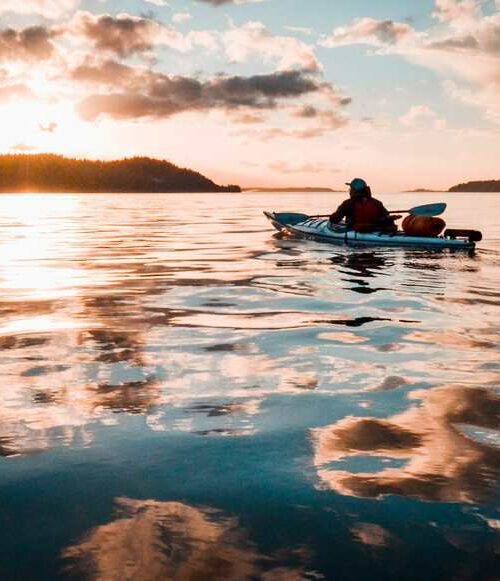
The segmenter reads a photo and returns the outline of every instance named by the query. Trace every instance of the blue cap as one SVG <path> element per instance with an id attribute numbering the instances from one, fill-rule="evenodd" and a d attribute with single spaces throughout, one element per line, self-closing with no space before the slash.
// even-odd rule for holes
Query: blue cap
<path id="1" fill-rule="evenodd" d="M 363 179 L 359 178 L 354 178 L 350 183 L 346 181 L 346 185 L 350 186 L 352 190 L 357 191 L 361 191 L 368 187 L 366 182 Z"/>

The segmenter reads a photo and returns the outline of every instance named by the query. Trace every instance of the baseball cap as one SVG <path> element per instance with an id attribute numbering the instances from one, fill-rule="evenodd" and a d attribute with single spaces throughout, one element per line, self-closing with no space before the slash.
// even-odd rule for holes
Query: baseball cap
<path id="1" fill-rule="evenodd" d="M 368 187 L 366 182 L 363 179 L 359 178 L 355 178 L 350 182 L 346 182 L 346 185 L 348 185 L 355 191 L 361 191 Z"/>

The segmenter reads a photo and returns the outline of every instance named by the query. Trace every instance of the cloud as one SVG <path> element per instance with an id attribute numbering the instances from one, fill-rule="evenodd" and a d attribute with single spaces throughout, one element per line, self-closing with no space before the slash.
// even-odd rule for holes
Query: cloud
<path id="1" fill-rule="evenodd" d="M 188 21 L 192 19 L 192 15 L 190 13 L 184 12 L 177 12 L 179 13 L 175 13 L 172 17 L 172 21 L 175 23 L 180 23 Z"/>
<path id="2" fill-rule="evenodd" d="M 66 30 L 68 36 L 75 34 L 90 42 L 93 48 L 98 51 L 115 55 L 123 59 L 136 55 L 154 56 L 153 50 L 162 45 L 181 52 L 187 52 L 195 46 L 200 46 L 207 50 L 212 51 L 216 49 L 216 41 L 213 33 L 209 31 L 191 31 L 185 34 L 149 18 L 139 17 L 124 13 L 115 16 L 108 14 L 94 14 L 80 10 L 74 17 Z"/>
<path id="3" fill-rule="evenodd" d="M 303 34 L 308 36 L 313 34 L 313 29 L 311 28 L 306 27 L 290 26 L 286 25 L 284 28 L 291 31 L 292 32 Z"/>
<path id="4" fill-rule="evenodd" d="M 58 126 L 59 125 L 55 122 L 50 122 L 46 124 L 39 123 L 38 127 L 41 132 L 50 133 L 54 133 Z"/>
<path id="5" fill-rule="evenodd" d="M 219 76 L 205 80 L 190 77 L 167 75 L 144 67 L 132 66 L 112 60 L 100 61 L 88 60 L 70 72 L 71 80 L 88 85 L 92 89 L 99 87 L 98 91 L 92 91 L 78 104 L 78 111 L 83 120 L 92 121 L 104 117 L 120 120 L 155 119 L 168 118 L 184 112 L 221 111 L 233 122 L 248 125 L 256 125 L 265 121 L 264 113 L 269 111 L 291 115 L 302 121 L 295 123 L 294 129 L 268 128 L 255 134 L 255 138 L 265 140 L 282 137 L 306 139 L 318 137 L 346 125 L 348 120 L 342 109 L 352 101 L 331 85 L 309 71 L 290 70 L 250 76 Z M 291 106 L 290 101 L 297 102 L 311 100 L 316 104 Z"/>
<path id="6" fill-rule="evenodd" d="M 340 116 L 338 122 L 334 125 L 317 125 L 309 127 L 293 129 L 284 129 L 280 127 L 272 127 L 261 130 L 247 131 L 246 136 L 253 141 L 258 140 L 258 141 L 267 142 L 275 140 L 302 140 L 317 139 L 323 137 L 332 131 L 345 126 L 348 122 L 347 118 Z"/>
<path id="7" fill-rule="evenodd" d="M 144 69 L 138 69 L 108 62 L 102 68 L 89 66 L 75 70 L 73 77 L 77 79 L 105 83 L 112 80 L 112 71 L 116 66 L 124 73 L 121 91 L 89 96 L 80 103 L 79 112 L 85 120 L 94 120 L 103 115 L 115 119 L 166 118 L 179 113 L 190 111 L 201 111 L 215 109 L 227 111 L 249 110 L 275 110 L 283 100 L 294 99 L 327 91 L 334 91 L 331 87 L 304 71 L 279 71 L 275 73 L 245 77 L 241 76 L 221 76 L 205 81 L 183 76 L 171 76 Z"/>
<path id="8" fill-rule="evenodd" d="M 356 20 L 349 26 L 336 29 L 331 36 L 323 38 L 320 42 L 323 46 L 334 47 L 343 45 L 364 43 L 378 48 L 379 54 L 396 54 L 410 61 L 435 71 L 444 76 L 461 82 L 460 88 L 448 93 L 459 97 L 462 102 L 483 107 L 486 103 L 485 112 L 489 119 L 500 119 L 500 14 L 485 15 L 481 10 L 481 3 L 475 0 L 436 0 L 433 15 L 438 25 L 418 33 L 407 23 L 369 19 Z M 477 94 L 475 99 L 468 97 L 464 100 L 463 95 L 475 90 Z"/>
<path id="9" fill-rule="evenodd" d="M 51 58 L 55 52 L 55 48 L 52 42 L 53 38 L 56 34 L 48 28 L 41 26 L 34 26 L 19 30 L 9 28 L 0 30 L 0 61 L 10 61 L 14 60 L 31 61 L 45 60 Z"/>
<path id="10" fill-rule="evenodd" d="M 267 120 L 263 115 L 259 113 L 249 112 L 244 112 L 244 113 L 233 115 L 232 114 L 231 119 L 235 122 L 247 125 L 251 125 L 263 123 Z"/>
<path id="11" fill-rule="evenodd" d="M 451 23 L 456 26 L 462 23 L 470 22 L 480 16 L 480 7 L 477 0 L 435 0 L 435 10 L 432 15 L 441 22 L 447 23 Z"/>
<path id="12" fill-rule="evenodd" d="M 322 68 L 315 54 L 313 47 L 291 36 L 274 36 L 262 22 L 249 22 L 240 27 L 233 26 L 230 30 L 222 34 L 222 41 L 227 55 L 231 62 L 236 63 L 242 62 L 255 55 L 269 61 L 277 62 L 280 69 L 298 68 L 303 70 L 318 71 Z"/>
<path id="13" fill-rule="evenodd" d="M 34 151 L 37 149 L 36 147 L 21 143 L 15 145 L 10 147 L 11 150 L 16 152 L 25 153 Z"/>
<path id="14" fill-rule="evenodd" d="M 414 34 L 412 27 L 408 23 L 395 22 L 391 20 L 378 20 L 371 18 L 356 19 L 350 26 L 336 28 L 331 36 L 323 37 L 320 42 L 321 46 L 331 47 L 355 44 L 369 44 L 377 46 L 392 45 L 397 44 L 401 42 Z"/>
<path id="15" fill-rule="evenodd" d="M 32 91 L 24 84 L 19 83 L 15 84 L 0 86 L 0 103 L 8 102 L 14 99 L 25 98 L 30 98 L 34 97 Z"/>
<path id="16" fill-rule="evenodd" d="M 322 110 L 315 106 L 306 104 L 294 110 L 294 116 L 306 119 L 327 119 L 330 115 L 331 111 L 327 110 Z M 330 102 L 333 102 L 337 106 L 345 106 L 351 103 L 352 99 L 343 95 L 335 91 L 331 91 Z"/>
<path id="17" fill-rule="evenodd" d="M 12 13 L 25 15 L 30 14 L 38 14 L 48 19 L 56 19 L 64 16 L 75 10 L 80 3 L 80 0 L 1 0 L 0 5 L 0 14 L 8 13 Z"/>
<path id="18" fill-rule="evenodd" d="M 465 87 L 450 80 L 443 82 L 444 91 L 453 99 L 466 105 L 480 108 L 484 110 L 487 119 L 495 123 L 500 124 L 500 114 L 499 97 L 498 92 L 494 86 L 487 87 L 480 92 L 469 87 Z"/>
<path id="19" fill-rule="evenodd" d="M 310 174 L 339 172 L 339 170 L 332 168 L 328 163 L 308 163 L 295 165 L 284 161 L 276 161 L 267 165 L 272 170 L 281 174 L 288 174 L 305 173 Z"/>
<path id="20" fill-rule="evenodd" d="M 295 114 L 295 116 L 303 118 L 313 118 L 317 117 L 318 113 L 318 112 L 317 108 L 311 105 L 305 105 L 295 110 L 294 116 Z"/>
<path id="21" fill-rule="evenodd" d="M 410 108 L 407 113 L 400 117 L 400 122 L 407 127 L 427 127 L 430 125 L 437 129 L 442 129 L 446 127 L 446 123 L 444 119 L 440 118 L 436 112 L 426 105 L 415 105 Z"/>
<path id="22" fill-rule="evenodd" d="M 148 18 L 143 18 L 127 14 L 119 14 L 115 16 L 107 14 L 96 15 L 89 12 L 80 11 L 74 17 L 69 30 L 74 31 L 90 41 L 94 48 L 100 51 L 112 53 L 122 58 L 142 53 L 150 53 L 157 45 L 167 45 L 180 50 L 188 50 L 189 42 L 185 40 L 182 34 L 172 29 L 163 26 L 157 22 Z"/>
<path id="23" fill-rule="evenodd" d="M 86 59 L 85 62 L 73 69 L 70 73 L 70 78 L 76 81 L 86 83 L 106 85 L 115 87 L 135 82 L 140 83 L 143 74 L 147 75 L 147 69 L 142 69 L 123 64 L 111 59 L 95 63 L 90 59 Z"/>
<path id="24" fill-rule="evenodd" d="M 303 119 L 314 121 L 315 125 L 314 128 L 309 127 L 304 135 L 314 137 L 324 134 L 327 130 L 337 129 L 346 125 L 347 120 L 341 110 L 341 108 L 351 103 L 352 99 L 337 92 L 333 92 L 330 98 L 330 103 L 333 103 L 336 107 L 324 109 L 310 104 L 306 104 L 293 110 L 293 116 Z"/>
<path id="25" fill-rule="evenodd" d="M 479 45 L 478 41 L 475 37 L 471 35 L 461 37 L 453 38 L 453 37 L 442 40 L 430 42 L 427 46 L 429 49 L 457 51 L 463 50 L 478 49 Z"/>
<path id="26" fill-rule="evenodd" d="M 500 14 L 473 17 L 472 6 L 466 16 L 461 12 L 455 15 L 457 20 L 450 22 L 450 27 L 444 32 L 429 34 L 430 38 L 423 41 L 415 48 L 413 57 L 416 62 L 446 75 L 454 88 L 448 92 L 449 95 L 466 104 L 482 108 L 488 120 L 500 121 Z"/>

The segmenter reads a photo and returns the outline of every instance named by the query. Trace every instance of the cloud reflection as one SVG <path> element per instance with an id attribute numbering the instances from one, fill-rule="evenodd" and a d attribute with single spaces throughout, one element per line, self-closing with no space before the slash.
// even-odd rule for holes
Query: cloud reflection
<path id="1" fill-rule="evenodd" d="M 117 518 L 110 523 L 99 526 L 92 531 L 80 542 L 63 550 L 63 557 L 67 564 L 66 572 L 73 576 L 104 581 L 116 581 L 124 579 L 145 580 L 168 579 L 174 581 L 184 581 L 188 579 L 203 579 L 237 581 L 257 579 L 281 581 L 299 581 L 304 578 L 302 569 L 283 566 L 278 561 L 260 553 L 235 518 L 228 517 L 213 509 L 197 508 L 178 502 L 167 502 L 152 500 L 135 500 L 127 498 L 116 498 Z"/>
<path id="2" fill-rule="evenodd" d="M 500 472 L 500 449 L 472 439 L 467 435 L 465 425 L 494 430 L 498 429 L 500 414 L 500 399 L 492 390 L 462 387 L 445 387 L 413 392 L 411 397 L 422 401 L 421 407 L 413 407 L 388 419 L 348 417 L 330 426 L 314 430 L 315 465 L 322 486 L 346 495 L 379 498 L 384 495 L 393 494 L 415 497 L 425 500 L 437 500 L 451 502 L 484 502 L 493 495 Z M 335 468 L 332 464 L 338 462 L 344 463 L 356 456 L 380 457 L 404 462 L 403 466 L 385 468 L 374 472 L 353 472 Z"/>

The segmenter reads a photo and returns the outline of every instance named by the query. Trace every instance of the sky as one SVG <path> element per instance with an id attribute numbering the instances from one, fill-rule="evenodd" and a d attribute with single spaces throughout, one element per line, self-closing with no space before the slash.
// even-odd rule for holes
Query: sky
<path id="1" fill-rule="evenodd" d="M 344 181 L 363 176 L 375 191 L 397 191 L 416 188 L 445 189 L 462 181 L 500 178 L 500 0 L 251 0 L 0 0 L 0 153 L 47 152 L 96 159 L 113 159 L 142 155 L 166 159 L 178 165 L 193 168 L 220 183 L 236 183 L 245 187 L 321 186 L 344 189 Z"/>

